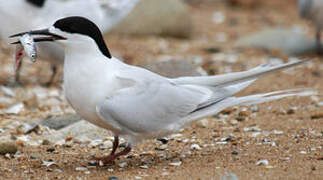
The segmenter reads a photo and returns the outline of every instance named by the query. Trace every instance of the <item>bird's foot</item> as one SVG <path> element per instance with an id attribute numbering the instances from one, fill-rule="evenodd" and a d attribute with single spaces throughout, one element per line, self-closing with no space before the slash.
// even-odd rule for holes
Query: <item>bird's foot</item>
<path id="1" fill-rule="evenodd" d="M 95 157 L 94 159 L 96 163 L 94 164 L 97 166 L 104 166 L 109 165 L 113 165 L 115 164 L 114 160 L 118 157 L 115 157 L 115 155 L 109 155 L 107 156 L 99 157 Z"/>

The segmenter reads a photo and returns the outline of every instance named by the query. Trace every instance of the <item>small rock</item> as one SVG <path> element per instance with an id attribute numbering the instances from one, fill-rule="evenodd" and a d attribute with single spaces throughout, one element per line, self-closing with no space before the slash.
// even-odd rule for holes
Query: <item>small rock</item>
<path id="1" fill-rule="evenodd" d="M 51 167 L 49 166 L 55 165 L 55 162 L 53 161 L 42 161 L 42 166 Z"/>
<path id="2" fill-rule="evenodd" d="M 295 107 L 290 107 L 288 111 L 287 110 L 287 114 L 294 114 L 297 110 L 299 108 Z"/>
<path id="3" fill-rule="evenodd" d="M 300 151 L 300 154 L 307 154 L 307 152 L 305 151 Z"/>
<path id="4" fill-rule="evenodd" d="M 163 151 L 164 150 L 168 148 L 168 145 L 166 144 L 162 144 L 161 146 L 154 148 L 157 150 Z"/>
<path id="5" fill-rule="evenodd" d="M 50 152 L 54 152 L 55 150 L 55 148 L 49 148 L 45 151 Z"/>
<path id="6" fill-rule="evenodd" d="M 75 123 L 81 120 L 81 119 L 78 115 L 74 113 L 69 113 L 71 114 L 67 114 L 56 116 L 51 116 L 39 122 L 40 125 L 46 126 L 52 129 L 58 130 Z"/>
<path id="7" fill-rule="evenodd" d="M 150 168 L 146 165 L 141 165 L 143 166 L 138 166 L 143 169 L 147 169 Z"/>
<path id="8" fill-rule="evenodd" d="M 107 140 L 108 141 L 104 141 L 103 144 L 102 143 L 99 147 L 100 150 L 104 150 L 107 149 L 112 148 L 113 144 L 111 141 Z"/>
<path id="9" fill-rule="evenodd" d="M 279 130 L 274 130 L 273 129 L 272 134 L 279 135 L 284 134 L 284 132 Z"/>
<path id="10" fill-rule="evenodd" d="M 72 136 L 74 140 L 80 140 L 80 142 L 87 142 L 92 140 L 103 139 L 107 137 L 111 136 L 111 132 L 108 131 L 102 128 L 96 126 L 84 120 L 77 122 L 70 125 L 44 137 L 45 138 L 55 143 L 55 144 L 60 143 L 64 144 L 67 136 Z M 62 140 L 64 140 L 64 142 L 58 142 Z"/>
<path id="11" fill-rule="evenodd" d="M 230 121 L 230 124 L 233 125 L 237 125 L 238 124 L 238 120 L 233 119 L 233 120 Z"/>
<path id="12" fill-rule="evenodd" d="M 226 172 L 221 178 L 220 180 L 239 180 L 236 174 L 232 173 L 230 173 Z"/>
<path id="13" fill-rule="evenodd" d="M 163 176 L 167 176 L 171 173 L 167 172 L 162 172 L 161 176 L 162 175 Z"/>
<path id="14" fill-rule="evenodd" d="M 38 128 L 39 130 L 39 126 L 35 123 L 24 123 L 18 127 L 17 130 L 18 133 L 26 134 L 30 134 L 29 133 L 37 131 Z"/>
<path id="15" fill-rule="evenodd" d="M 122 162 L 117 165 L 121 168 L 127 167 L 126 166 L 128 165 L 127 162 Z"/>
<path id="16" fill-rule="evenodd" d="M 225 15 L 221 12 L 215 12 L 212 17 L 213 22 L 216 24 L 222 24 L 225 20 Z"/>
<path id="17" fill-rule="evenodd" d="M 253 126 L 249 127 L 245 127 L 244 126 L 243 131 L 248 132 L 259 132 L 262 130 L 257 126 Z"/>
<path id="18" fill-rule="evenodd" d="M 15 92 L 10 88 L 4 86 L 0 86 L 0 88 L 4 93 L 6 96 L 13 97 L 15 96 Z"/>
<path id="19" fill-rule="evenodd" d="M 207 128 L 209 125 L 209 119 L 205 118 L 204 119 L 197 121 L 197 125 L 202 128 Z"/>
<path id="20" fill-rule="evenodd" d="M 42 141 L 42 145 L 50 145 L 51 143 L 49 140 L 45 139 Z"/>
<path id="21" fill-rule="evenodd" d="M 318 119 L 323 118 L 323 112 L 319 112 L 321 113 L 318 113 L 311 115 L 311 119 Z"/>
<path id="22" fill-rule="evenodd" d="M 259 107 L 255 105 L 254 105 L 250 107 L 250 110 L 253 112 L 258 112 L 259 111 Z"/>
<path id="23" fill-rule="evenodd" d="M 108 180 L 120 180 L 116 177 L 112 176 L 113 177 L 109 177 Z"/>
<path id="24" fill-rule="evenodd" d="M 103 143 L 103 140 L 99 139 L 98 139 L 91 141 L 88 145 L 89 148 L 93 148 L 98 146 L 99 145 Z"/>
<path id="25" fill-rule="evenodd" d="M 301 55 L 310 54 L 316 51 L 315 41 L 306 37 L 303 33 L 296 32 L 292 29 L 282 28 L 269 28 L 246 37 L 242 37 L 235 42 L 235 46 L 242 47 L 253 47 L 267 50 L 278 49 L 287 54 L 293 56 Z"/>
<path id="26" fill-rule="evenodd" d="M 157 140 L 162 142 L 162 144 L 167 144 L 169 140 L 169 138 L 165 137 L 161 138 L 158 138 Z"/>
<path id="27" fill-rule="evenodd" d="M 204 51 L 211 54 L 216 53 L 222 52 L 221 51 L 221 49 L 216 47 L 212 47 L 204 49 Z"/>
<path id="28" fill-rule="evenodd" d="M 63 171 L 63 170 L 56 168 L 55 167 L 54 172 L 62 173 Z"/>
<path id="29" fill-rule="evenodd" d="M 85 167 L 76 167 L 75 170 L 78 171 L 84 171 L 82 172 L 87 171 L 89 170 Z"/>
<path id="30" fill-rule="evenodd" d="M 193 25 L 192 24 L 192 19 L 191 12 L 184 2 L 180 0 L 141 0 L 133 9 L 126 18 L 121 21 L 116 27 L 112 28 L 112 33 L 122 34 L 137 35 L 156 35 L 171 36 L 183 38 L 189 37 L 191 34 Z"/>
<path id="31" fill-rule="evenodd" d="M 192 149 L 197 150 L 201 150 L 202 148 L 197 144 L 193 144 L 189 147 Z"/>
<path id="32" fill-rule="evenodd" d="M 14 142 L 0 142 L 0 154 L 3 155 L 8 154 L 6 153 L 15 154 L 17 152 L 18 148 L 17 144 Z"/>
<path id="33" fill-rule="evenodd" d="M 170 162 L 169 165 L 174 166 L 179 166 L 183 163 L 180 161 L 176 162 Z"/>
<path id="34" fill-rule="evenodd" d="M 23 109 L 24 108 L 24 104 L 23 103 L 19 103 L 17 104 L 12 106 L 6 109 L 0 111 L 0 114 L 16 114 L 20 113 Z"/>
<path id="35" fill-rule="evenodd" d="M 36 154 L 33 154 L 29 157 L 32 159 L 39 159 L 41 156 L 39 154 L 35 153 Z"/>
<path id="36" fill-rule="evenodd" d="M 256 162 L 256 165 L 261 165 L 268 166 L 269 165 L 269 161 L 265 159 L 266 160 L 260 160 Z"/>

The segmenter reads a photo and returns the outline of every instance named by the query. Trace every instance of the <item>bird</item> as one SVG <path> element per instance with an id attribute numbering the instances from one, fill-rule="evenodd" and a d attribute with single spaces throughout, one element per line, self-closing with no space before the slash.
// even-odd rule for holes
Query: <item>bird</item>
<path id="1" fill-rule="evenodd" d="M 87 17 L 98 25 L 101 31 L 107 32 L 128 14 L 140 0 L 86 0 L 88 1 L 80 0 L 61 1 L 45 0 L 12 0 L 10 1 L 4 1 L 0 3 L 0 38 L 4 40 L 6 44 L 9 41 L 8 36 L 13 32 L 20 32 L 27 29 L 37 29 L 50 26 L 52 22 L 63 17 L 77 15 Z M 37 49 L 39 49 L 39 57 L 50 63 L 52 71 L 52 75 L 46 84 L 48 85 L 52 84 L 59 66 L 63 64 L 64 58 L 64 49 L 55 44 L 46 42 L 37 43 Z M 20 64 L 15 76 L 16 82 L 19 82 L 20 76 Z"/>
<path id="2" fill-rule="evenodd" d="M 34 37 L 35 42 L 55 42 L 63 46 L 65 51 L 64 70 L 64 81 L 63 79 L 65 97 L 74 110 L 84 119 L 98 126 L 113 132 L 114 136 L 113 148 L 109 156 L 96 158 L 105 164 L 109 164 L 119 157 L 128 154 L 134 145 L 147 139 L 163 137 L 175 132 L 195 120 L 213 115 L 230 106 L 260 103 L 285 97 L 299 95 L 298 90 L 288 90 L 238 97 L 232 96 L 236 93 L 247 87 L 259 77 L 272 72 L 301 64 L 310 60 L 301 60 L 290 62 L 280 65 L 272 66 L 267 64 L 261 65 L 246 71 L 210 76 L 167 78 L 143 68 L 126 64 L 111 54 L 98 26 L 86 17 L 72 16 L 57 20 L 53 25 L 46 29 L 23 32 L 9 36 L 14 39 L 27 33 Z M 118 152 L 119 137 L 123 137 L 128 143 L 124 149 Z"/>
<path id="3" fill-rule="evenodd" d="M 315 24 L 316 28 L 316 36 L 315 34 L 316 40 L 316 45 L 317 53 L 319 54 L 323 54 L 323 52 L 321 44 L 321 31 L 323 27 L 323 0 L 298 0 L 298 8 L 300 17 L 310 20 Z"/>

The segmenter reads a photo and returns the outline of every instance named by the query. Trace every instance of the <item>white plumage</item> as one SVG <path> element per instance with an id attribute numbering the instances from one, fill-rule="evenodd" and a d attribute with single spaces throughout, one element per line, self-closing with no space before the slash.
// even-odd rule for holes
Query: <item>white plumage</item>
<path id="1" fill-rule="evenodd" d="M 25 0 L 0 0 L 0 38 L 7 43 L 9 42 L 8 36 L 13 33 L 34 29 L 39 29 L 49 27 L 52 23 L 61 18 L 69 16 L 82 16 L 87 18 L 96 23 L 102 32 L 107 32 L 116 24 L 127 15 L 140 0 L 67 0 L 69 1 L 61 0 L 45 0 L 44 5 L 41 7 L 36 6 Z M 41 42 L 36 45 L 39 50 L 39 58 L 49 61 L 53 66 L 53 70 L 57 66 L 63 64 L 64 58 L 64 49 L 54 43 Z"/>

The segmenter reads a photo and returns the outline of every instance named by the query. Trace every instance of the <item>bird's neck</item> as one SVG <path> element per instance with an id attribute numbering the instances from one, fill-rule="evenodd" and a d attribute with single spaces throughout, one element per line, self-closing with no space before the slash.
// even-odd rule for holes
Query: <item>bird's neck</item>
<path id="1" fill-rule="evenodd" d="M 64 43 L 65 49 L 65 55 L 69 57 L 79 57 L 83 59 L 82 57 L 94 57 L 105 56 L 101 51 L 98 46 L 94 41 L 90 40 L 88 41 L 70 41 L 66 43 Z M 108 61 L 108 58 L 107 59 Z"/>

